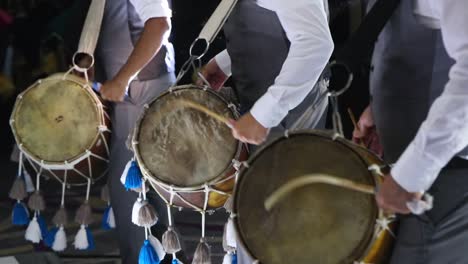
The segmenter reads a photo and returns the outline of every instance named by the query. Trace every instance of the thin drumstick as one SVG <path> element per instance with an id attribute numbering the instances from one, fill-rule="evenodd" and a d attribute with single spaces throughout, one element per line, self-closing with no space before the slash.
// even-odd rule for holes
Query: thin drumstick
<path id="1" fill-rule="evenodd" d="M 264 205 L 266 210 L 269 211 L 277 204 L 296 189 L 312 184 L 316 184 L 319 183 L 333 185 L 360 192 L 374 195 L 376 191 L 374 186 L 367 185 L 359 183 L 346 179 L 336 177 L 324 174 L 307 174 L 294 179 L 286 183 L 276 190 L 265 200 Z"/>
<path id="2" fill-rule="evenodd" d="M 214 112 L 206 107 L 192 101 L 191 101 L 184 99 L 178 99 L 178 103 L 184 106 L 189 107 L 204 113 L 217 120 L 225 124 L 230 128 L 232 128 L 231 123 L 230 125 L 230 120 L 227 118 Z"/>
<path id="3" fill-rule="evenodd" d="M 359 131 L 360 131 L 360 129 L 356 121 L 356 119 L 351 109 L 349 107 L 348 110 L 347 108 L 348 112 L 348 113 L 351 120 L 355 129 Z M 361 139 L 359 139 L 359 145 L 363 146 L 361 147 L 366 147 L 364 143 L 363 143 Z"/>

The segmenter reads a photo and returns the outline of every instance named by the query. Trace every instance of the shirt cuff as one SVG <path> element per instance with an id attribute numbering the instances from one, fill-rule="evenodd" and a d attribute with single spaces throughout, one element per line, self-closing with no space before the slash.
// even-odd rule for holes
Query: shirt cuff
<path id="1" fill-rule="evenodd" d="M 275 98 L 267 91 L 254 105 L 250 111 L 252 115 L 260 124 L 266 128 L 276 127 L 284 118 L 289 112 L 288 108 L 282 107 L 276 98 Z"/>
<path id="2" fill-rule="evenodd" d="M 411 143 L 399 159 L 392 169 L 391 173 L 395 181 L 403 188 L 407 191 L 412 193 L 419 192 L 425 192 L 430 188 L 440 172 L 443 166 L 442 166 L 419 151 L 418 151 L 413 142 Z"/>
<path id="3" fill-rule="evenodd" d="M 223 72 L 226 76 L 231 76 L 232 73 L 231 68 L 231 60 L 227 50 L 224 50 L 215 56 L 215 60 L 218 66 Z"/>
<path id="4" fill-rule="evenodd" d="M 150 4 L 143 5 L 141 9 L 137 10 L 138 14 L 139 14 L 140 18 L 144 23 L 150 19 L 153 18 L 165 17 L 170 18 L 172 17 L 172 12 L 169 6 L 167 1 L 162 1 L 158 3 L 154 2 Z"/>

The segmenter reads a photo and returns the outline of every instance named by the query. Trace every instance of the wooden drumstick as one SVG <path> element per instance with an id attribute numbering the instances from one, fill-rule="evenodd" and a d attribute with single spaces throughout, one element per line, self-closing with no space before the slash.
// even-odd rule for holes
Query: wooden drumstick
<path id="1" fill-rule="evenodd" d="M 288 195 L 295 190 L 299 188 L 303 187 L 307 185 L 320 183 L 325 184 L 333 185 L 360 192 L 370 194 L 377 194 L 374 186 L 367 185 L 355 182 L 347 179 L 341 178 L 336 177 L 324 174 L 307 174 L 294 179 L 281 186 L 280 188 L 276 190 L 265 200 L 264 205 L 266 210 L 269 211 L 278 203 L 282 200 Z"/>
<path id="2" fill-rule="evenodd" d="M 347 108 L 348 112 L 348 113 L 351 120 L 355 129 L 359 131 L 360 131 L 360 129 L 356 121 L 356 119 L 351 109 L 349 107 L 348 110 Z M 359 145 L 363 147 L 366 147 L 362 140 L 360 138 L 359 140 Z"/>
<path id="3" fill-rule="evenodd" d="M 183 99 L 178 99 L 178 103 L 179 103 L 184 106 L 189 107 L 204 113 L 221 122 L 225 124 L 230 128 L 232 128 L 231 124 L 229 119 L 223 116 L 216 113 L 204 106 L 189 100 Z"/>

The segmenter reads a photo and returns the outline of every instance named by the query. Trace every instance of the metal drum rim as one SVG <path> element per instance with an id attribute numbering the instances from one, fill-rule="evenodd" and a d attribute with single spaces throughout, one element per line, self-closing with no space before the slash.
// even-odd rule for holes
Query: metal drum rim
<path id="1" fill-rule="evenodd" d="M 278 142 L 295 136 L 306 135 L 312 135 L 333 140 L 333 135 L 332 131 L 317 130 L 311 129 L 302 129 L 291 132 L 287 132 L 287 134 L 279 137 L 268 143 L 262 146 L 252 155 L 251 155 L 246 163 L 251 164 L 255 160 L 267 149 Z M 233 191 L 233 213 L 237 217 L 238 212 L 239 183 L 246 177 L 243 177 L 250 167 L 243 166 L 239 171 L 239 175 Z M 234 218 L 234 228 L 237 239 L 237 243 L 242 245 L 246 253 L 251 259 L 256 260 L 256 258 L 250 248 L 246 244 L 245 240 L 240 231 L 238 217 Z M 368 244 L 363 251 L 361 258 L 365 258 L 369 253 L 378 238 L 376 234 L 375 228 L 371 228 L 375 231 L 373 231 Z M 351 142 L 339 136 L 336 140 L 358 156 L 359 159 L 365 164 L 367 163 L 360 154 L 350 146 Z M 378 219 L 385 213 L 375 205 L 377 209 L 377 213 L 374 219 Z M 376 184 L 376 179 L 372 177 L 374 184 Z"/>
<path id="2" fill-rule="evenodd" d="M 45 81 L 52 81 L 60 79 L 73 82 L 83 87 L 86 92 L 85 93 L 95 104 L 94 106 L 96 110 L 97 117 L 100 126 L 105 126 L 100 117 L 101 116 L 105 115 L 103 110 L 104 106 L 102 103 L 90 88 L 86 87 L 91 85 L 80 77 L 64 73 L 56 73 L 46 78 L 38 80 L 17 96 L 10 118 L 10 127 L 16 143 L 22 153 L 23 153 L 40 166 L 42 164 L 52 166 L 57 166 L 57 169 L 67 170 L 66 167 L 79 162 L 88 156 L 86 151 L 75 156 L 67 160 L 59 162 L 42 160 L 31 152 L 30 150 L 23 148 L 19 137 L 12 121 L 18 112 L 19 105 L 24 95 L 32 90 Z M 95 137 L 87 147 L 87 151 L 96 144 L 100 136 L 99 128 L 98 126 Z M 63 168 L 59 167 L 63 166 Z"/>
<path id="3" fill-rule="evenodd" d="M 232 162 L 218 175 L 211 180 L 202 185 L 184 186 L 176 185 L 172 183 L 164 181 L 155 175 L 148 169 L 146 167 L 141 156 L 138 146 L 138 137 L 141 125 L 148 108 L 157 101 L 166 96 L 176 91 L 196 89 L 194 90 L 201 90 L 215 96 L 228 106 L 230 103 L 223 97 L 216 92 L 207 87 L 203 87 L 192 84 L 186 84 L 188 85 L 183 85 L 171 87 L 166 91 L 146 104 L 144 110 L 140 115 L 136 123 L 132 136 L 132 148 L 143 176 L 153 183 L 166 188 L 170 188 L 176 192 L 195 192 L 204 190 L 206 185 L 215 185 L 226 178 L 227 173 L 232 170 L 233 166 Z M 243 143 L 237 140 L 237 149 L 233 156 L 233 159 L 238 159 L 242 153 Z M 241 116 L 238 111 L 229 107 L 228 108 L 234 117 L 237 119 Z"/>

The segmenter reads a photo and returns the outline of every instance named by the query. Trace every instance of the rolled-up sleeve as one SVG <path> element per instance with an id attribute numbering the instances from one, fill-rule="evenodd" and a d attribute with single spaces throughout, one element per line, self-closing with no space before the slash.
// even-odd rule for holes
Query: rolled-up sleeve
<path id="1" fill-rule="evenodd" d="M 250 112 L 259 123 L 266 127 L 272 127 L 277 126 L 290 110 L 300 104 L 312 89 L 319 78 L 331 55 L 334 47 L 332 38 L 330 33 L 325 6 L 322 0 L 296 0 L 292 1 L 278 0 L 270 0 L 271 9 L 276 12 L 290 42 L 290 50 L 281 70 L 274 83 L 260 99 L 255 103 Z"/>
<path id="2" fill-rule="evenodd" d="M 436 179 L 441 169 L 456 155 L 468 145 L 468 18 L 466 14 L 467 2 L 463 0 L 432 0 L 431 3 L 438 16 L 444 44 L 448 53 L 455 61 L 449 73 L 449 80 L 442 94 L 433 104 L 426 119 L 421 126 L 415 138 L 400 158 L 392 170 L 393 178 L 404 188 L 410 192 L 416 192 L 427 191 Z"/>
<path id="3" fill-rule="evenodd" d="M 172 12 L 169 5 L 168 0 L 130 0 L 131 3 L 140 17 L 143 23 L 152 18 L 165 17 L 169 18 L 172 17 Z M 116 1 L 114 0 L 108 0 L 111 1 Z"/>
<path id="4" fill-rule="evenodd" d="M 215 56 L 215 60 L 218 66 L 223 72 L 226 76 L 231 76 L 232 72 L 231 67 L 231 60 L 227 50 L 224 50 Z"/>

